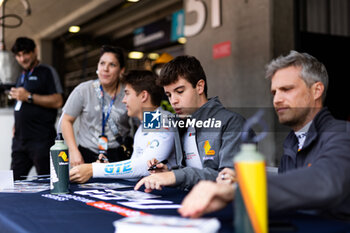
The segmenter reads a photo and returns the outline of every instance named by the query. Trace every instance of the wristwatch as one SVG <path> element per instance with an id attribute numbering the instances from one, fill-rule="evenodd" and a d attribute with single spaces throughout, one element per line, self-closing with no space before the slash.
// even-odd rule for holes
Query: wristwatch
<path id="1" fill-rule="evenodd" d="M 33 102 L 33 98 L 31 92 L 28 96 L 27 101 L 28 103 L 32 104 Z"/>

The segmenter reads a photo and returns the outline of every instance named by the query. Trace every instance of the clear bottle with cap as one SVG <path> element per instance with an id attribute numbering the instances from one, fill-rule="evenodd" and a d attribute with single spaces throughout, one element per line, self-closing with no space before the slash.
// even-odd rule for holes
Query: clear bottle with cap
<path id="1" fill-rule="evenodd" d="M 65 144 L 61 133 L 59 133 L 55 139 L 55 143 L 50 149 L 50 190 L 51 194 L 62 194 L 69 193 L 69 159 L 68 148 Z"/>

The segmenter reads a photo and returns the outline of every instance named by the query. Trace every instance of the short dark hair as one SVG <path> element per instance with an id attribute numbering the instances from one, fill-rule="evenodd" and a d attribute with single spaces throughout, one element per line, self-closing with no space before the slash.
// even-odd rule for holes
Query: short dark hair
<path id="1" fill-rule="evenodd" d="M 12 47 L 11 51 L 15 54 L 20 53 L 18 52 L 24 51 L 25 53 L 32 52 L 34 51 L 36 47 L 35 43 L 32 39 L 25 37 L 18 37 L 15 42 L 13 46 Z"/>
<path id="2" fill-rule="evenodd" d="M 191 83 L 193 88 L 195 88 L 199 80 L 203 79 L 205 81 L 204 92 L 205 96 L 207 96 L 207 87 L 206 76 L 204 71 L 199 61 L 193 56 L 179 56 L 165 64 L 161 71 L 160 76 L 157 81 L 160 86 L 168 85 L 174 83 L 181 77 Z"/>
<path id="3" fill-rule="evenodd" d="M 121 68 L 125 67 L 125 63 L 124 52 L 122 48 L 109 45 L 103 45 L 100 50 L 100 55 L 99 59 L 101 58 L 104 53 L 109 52 L 114 54 L 117 59 L 119 63 L 120 67 Z"/>
<path id="4" fill-rule="evenodd" d="M 164 93 L 163 88 L 156 84 L 156 81 L 157 77 L 153 72 L 146 70 L 131 70 L 122 76 L 120 80 L 123 84 L 127 84 L 131 85 L 134 90 L 136 91 L 137 95 L 141 93 L 141 92 L 145 90 L 146 91 L 150 94 L 151 98 L 151 103 L 156 106 L 160 106 L 163 94 Z"/>

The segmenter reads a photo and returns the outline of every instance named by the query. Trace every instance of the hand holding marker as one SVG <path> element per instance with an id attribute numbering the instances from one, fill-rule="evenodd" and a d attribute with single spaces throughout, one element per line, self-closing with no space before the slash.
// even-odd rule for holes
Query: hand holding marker
<path id="1" fill-rule="evenodd" d="M 163 160 L 163 161 L 156 163 L 153 165 L 149 167 L 148 171 L 152 171 L 157 169 L 157 165 L 163 163 L 161 164 L 165 164 L 163 165 L 167 164 L 168 160 Z"/>

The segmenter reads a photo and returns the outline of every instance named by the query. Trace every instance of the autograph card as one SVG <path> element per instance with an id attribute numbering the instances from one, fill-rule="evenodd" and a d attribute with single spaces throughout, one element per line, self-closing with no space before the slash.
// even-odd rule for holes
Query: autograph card
<path id="1" fill-rule="evenodd" d="M 49 190 L 49 184 L 43 183 L 37 183 L 22 181 L 16 181 L 13 188 L 4 189 L 0 189 L 0 192 L 11 193 L 35 193 L 43 191 Z"/>

